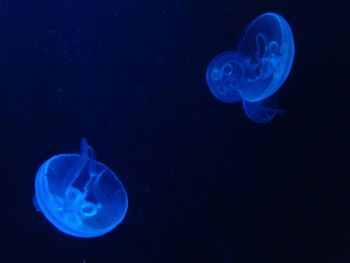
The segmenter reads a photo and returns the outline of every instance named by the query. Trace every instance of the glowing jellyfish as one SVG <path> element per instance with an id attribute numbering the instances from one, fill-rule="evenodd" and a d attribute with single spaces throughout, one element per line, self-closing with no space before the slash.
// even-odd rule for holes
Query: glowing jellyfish
<path id="1" fill-rule="evenodd" d="M 267 99 L 255 102 L 251 102 L 244 100 L 242 101 L 244 111 L 247 116 L 252 120 L 256 122 L 261 124 L 269 122 L 274 118 L 277 113 L 282 111 L 278 110 L 277 111 L 276 101 L 274 97 L 269 97 Z"/>
<path id="2" fill-rule="evenodd" d="M 57 228 L 64 233 L 77 237 L 87 238 L 100 236 L 110 231 L 118 225 L 124 219 L 128 205 L 128 200 L 126 191 L 122 184 L 113 171 L 103 164 L 95 160 L 94 151 L 84 138 L 81 142 L 81 150 L 80 154 L 62 154 L 54 156 L 42 164 L 37 173 L 35 183 L 35 195 L 33 199 L 35 207 L 42 212 L 49 221 Z"/>
<path id="3" fill-rule="evenodd" d="M 286 20 L 280 15 L 273 13 L 264 13 L 253 21 L 246 29 L 240 41 L 236 52 L 231 51 L 222 53 L 215 57 L 210 63 L 207 69 L 206 77 L 208 85 L 211 91 L 216 98 L 224 102 L 237 102 L 242 101 L 244 110 L 250 119 L 258 123 L 265 123 L 271 121 L 276 114 L 277 110 L 274 100 L 271 100 L 271 96 L 280 88 L 290 73 L 294 57 L 294 41 L 292 31 Z"/>

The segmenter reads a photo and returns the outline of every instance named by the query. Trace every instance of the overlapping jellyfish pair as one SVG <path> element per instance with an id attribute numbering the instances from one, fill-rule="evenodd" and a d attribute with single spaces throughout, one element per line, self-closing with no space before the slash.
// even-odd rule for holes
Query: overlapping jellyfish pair
<path id="1" fill-rule="evenodd" d="M 96 161 L 94 152 L 92 148 L 85 139 L 82 139 L 80 154 L 62 154 L 54 156 L 42 164 L 37 173 L 35 183 L 35 194 L 33 201 L 36 208 L 44 214 L 51 224 L 64 233 L 75 237 L 88 238 L 104 235 L 116 227 L 124 218 L 127 210 L 128 204 L 127 192 L 121 182 L 112 170 L 102 163 Z"/>
<path id="2" fill-rule="evenodd" d="M 285 81 L 291 70 L 295 52 L 293 35 L 290 27 L 287 21 L 281 16 L 275 13 L 264 13 L 251 22 L 246 29 L 241 40 L 240 40 L 236 51 L 230 51 L 224 52 L 215 57 L 210 63 L 207 69 L 206 77 L 208 85 L 213 95 L 221 101 L 231 103 L 242 102 L 244 111 L 249 118 L 258 123 L 266 123 L 271 121 L 275 116 L 278 111 L 275 99 L 273 96 Z"/>

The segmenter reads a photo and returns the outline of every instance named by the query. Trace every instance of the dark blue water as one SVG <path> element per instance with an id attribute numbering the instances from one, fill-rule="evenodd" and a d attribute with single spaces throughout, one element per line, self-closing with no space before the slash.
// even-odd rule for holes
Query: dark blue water
<path id="1" fill-rule="evenodd" d="M 143 1 L 139 0 L 79 1 L 28 0 L 12 1 L 5 0 L 0 3 L 0 101 L 1 221 L 0 262 L 114 262 L 118 263 L 141 262 L 183 263 L 187 262 L 282 263 L 337 263 L 350 262 L 350 183 L 348 166 L 350 141 L 348 65 L 349 59 L 349 3 L 345 1 L 281 1 L 165 0 Z M 78 239 L 60 233 L 33 207 L 34 179 L 39 165 L 55 154 L 78 152 L 81 137 L 87 138 L 97 153 L 97 158 L 116 172 L 128 192 L 129 208 L 124 221 L 112 232 L 97 239 Z M 290 76 L 276 96 L 280 107 L 288 112 L 265 125 L 257 125 L 246 118 L 239 105 L 221 103 L 211 95 L 205 80 L 205 72 L 209 62 L 218 53 L 235 47 L 243 28 L 258 15 L 268 11 L 278 12 L 287 19 L 293 31 L 296 45 L 295 61 Z"/>

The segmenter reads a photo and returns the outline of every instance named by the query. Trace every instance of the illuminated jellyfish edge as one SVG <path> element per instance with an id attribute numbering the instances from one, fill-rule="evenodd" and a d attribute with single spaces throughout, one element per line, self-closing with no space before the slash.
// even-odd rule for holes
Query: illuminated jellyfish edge
<path id="1" fill-rule="evenodd" d="M 288 52 L 288 56 L 285 60 L 290 61 L 285 68 L 285 72 L 284 76 L 279 83 L 279 86 L 282 86 L 289 76 L 293 65 L 295 53 L 295 48 L 294 37 L 293 32 L 288 22 L 283 16 L 276 14 L 277 17 L 281 26 L 283 32 L 283 36 L 287 39 L 288 39 L 292 40 L 287 42 L 285 40 L 284 43 L 289 43 L 289 45 L 287 48 Z"/>
<path id="2" fill-rule="evenodd" d="M 124 186 L 122 183 L 112 170 L 111 170 L 105 165 L 95 160 L 96 165 L 101 165 L 112 174 L 115 175 L 115 178 L 120 184 L 125 195 L 125 208 L 122 213 L 119 217 L 117 221 L 112 224 L 107 228 L 101 229 L 95 232 L 93 231 L 88 233 L 80 231 L 70 228 L 66 225 L 62 223 L 60 219 L 55 216 L 48 207 L 48 203 L 42 200 L 47 200 L 42 192 L 46 190 L 46 188 L 44 184 L 45 180 L 40 179 L 45 176 L 47 170 L 51 162 L 58 158 L 72 157 L 76 158 L 80 158 L 80 154 L 59 154 L 61 155 L 56 155 L 45 161 L 40 167 L 36 175 L 35 184 L 35 194 L 34 199 L 40 211 L 49 222 L 56 228 L 60 231 L 71 236 L 78 238 L 92 238 L 101 236 L 106 234 L 114 229 L 118 225 L 122 222 L 126 215 L 128 208 L 128 196 Z M 89 228 L 90 231 L 93 228 Z"/>

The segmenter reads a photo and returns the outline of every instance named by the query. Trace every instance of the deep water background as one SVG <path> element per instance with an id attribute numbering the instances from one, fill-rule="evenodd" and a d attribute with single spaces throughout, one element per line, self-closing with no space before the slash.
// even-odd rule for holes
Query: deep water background
<path id="1" fill-rule="evenodd" d="M 1 223 L 0 262 L 105 262 L 128 263 L 155 262 L 184 263 L 188 262 L 281 263 L 350 263 L 350 175 L 348 167 L 350 154 L 349 83 L 349 21 L 350 5 L 348 1 L 292 1 L 156 0 L 152 1 L 132 0 L 60 0 L 23 0 L 15 1 L 3 0 L 0 4 L 0 103 Z M 130 208 L 124 221 L 117 229 L 102 237 L 94 239 L 78 239 L 63 234 L 54 228 L 32 205 L 35 174 L 41 163 L 55 154 L 78 152 L 81 137 L 86 137 L 95 149 L 98 159 L 116 172 L 128 191 Z M 287 114 L 266 125 L 253 124 L 244 114 L 240 104 L 223 104 L 211 95 L 205 81 L 206 68 L 212 57 L 225 50 L 233 50 L 244 28 L 257 16 L 266 11 L 281 13 L 289 22 L 294 33 L 296 48 L 295 62 L 290 76 L 277 95 L 280 107 L 287 110 Z"/>

